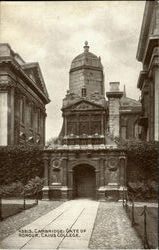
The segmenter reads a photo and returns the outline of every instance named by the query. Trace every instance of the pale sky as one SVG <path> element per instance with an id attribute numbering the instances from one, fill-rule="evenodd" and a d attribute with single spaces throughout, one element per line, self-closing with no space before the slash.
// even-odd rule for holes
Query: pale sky
<path id="1" fill-rule="evenodd" d="M 59 134 L 62 126 L 62 114 L 61 110 L 62 104 L 62 100 L 65 96 L 69 83 L 69 71 L 71 63 L 74 57 L 83 52 L 83 46 L 86 39 L 89 43 L 91 52 L 101 57 L 101 61 L 104 67 L 105 81 L 105 90 L 109 91 L 109 81 L 119 81 L 121 91 L 125 83 L 128 97 L 138 99 L 141 93 L 137 88 L 137 81 L 139 73 L 141 69 L 141 63 L 137 62 L 136 57 L 137 48 L 145 3 L 145 1 L 74 1 L 45 1 L 15 2 L 11 2 L 1 2 L 1 15 L 0 34 L 1 32 L 0 42 L 9 43 L 12 49 L 16 52 L 27 62 L 39 62 L 40 66 L 51 101 L 47 106 L 46 135 L 46 140 Z"/>

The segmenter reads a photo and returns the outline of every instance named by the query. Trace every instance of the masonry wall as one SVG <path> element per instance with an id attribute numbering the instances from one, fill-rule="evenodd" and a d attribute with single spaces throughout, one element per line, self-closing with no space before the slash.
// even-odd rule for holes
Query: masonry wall
<path id="1" fill-rule="evenodd" d="M 111 134 L 118 137 L 119 135 L 119 98 L 109 98 L 109 130 Z"/>
<path id="2" fill-rule="evenodd" d="M 69 86 L 70 92 L 72 92 L 81 96 L 81 90 L 84 84 L 87 90 L 87 95 L 88 95 L 95 92 L 100 92 L 98 93 L 104 95 L 104 91 L 103 76 L 103 72 L 99 70 L 91 69 L 82 69 L 78 70 L 70 72 Z"/>

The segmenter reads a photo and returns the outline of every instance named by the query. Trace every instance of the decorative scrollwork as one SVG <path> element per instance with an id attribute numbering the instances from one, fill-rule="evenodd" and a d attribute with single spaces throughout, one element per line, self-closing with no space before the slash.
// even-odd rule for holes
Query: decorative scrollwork
<path id="1" fill-rule="evenodd" d="M 109 159 L 108 163 L 108 167 L 110 171 L 116 171 L 118 167 L 118 163 L 117 159 L 112 157 L 112 158 Z"/>

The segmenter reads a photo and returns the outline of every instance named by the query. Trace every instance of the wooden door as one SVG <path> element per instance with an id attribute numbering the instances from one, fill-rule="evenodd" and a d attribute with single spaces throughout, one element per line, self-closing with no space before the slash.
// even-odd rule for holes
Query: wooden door
<path id="1" fill-rule="evenodd" d="M 95 174 L 94 169 L 86 166 L 80 166 L 75 172 L 75 180 L 76 196 L 79 197 L 83 197 L 94 198 L 95 196 Z"/>

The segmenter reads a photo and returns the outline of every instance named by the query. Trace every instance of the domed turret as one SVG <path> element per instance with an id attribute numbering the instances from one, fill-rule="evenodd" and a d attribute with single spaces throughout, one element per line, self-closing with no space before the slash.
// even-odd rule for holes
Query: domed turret
<path id="1" fill-rule="evenodd" d="M 89 95 L 95 92 L 99 92 L 100 95 L 104 95 L 104 82 L 103 67 L 101 63 L 101 58 L 97 56 L 90 52 L 89 53 L 89 48 L 88 43 L 86 40 L 84 47 L 84 52 L 73 59 L 73 60 L 71 64 L 70 74 L 69 85 L 70 92 L 77 94 L 81 97 L 81 90 L 84 85 L 86 88 L 87 95 Z"/>
<path id="2" fill-rule="evenodd" d="M 83 46 L 84 50 L 84 52 L 83 53 L 78 55 L 78 56 L 74 58 L 71 64 L 71 69 L 70 71 L 77 68 L 77 67 L 86 66 L 95 67 L 103 69 L 103 67 L 101 63 L 100 57 L 98 57 L 94 54 L 90 52 L 89 53 L 89 49 L 88 42 L 86 41 L 84 47 Z"/>

